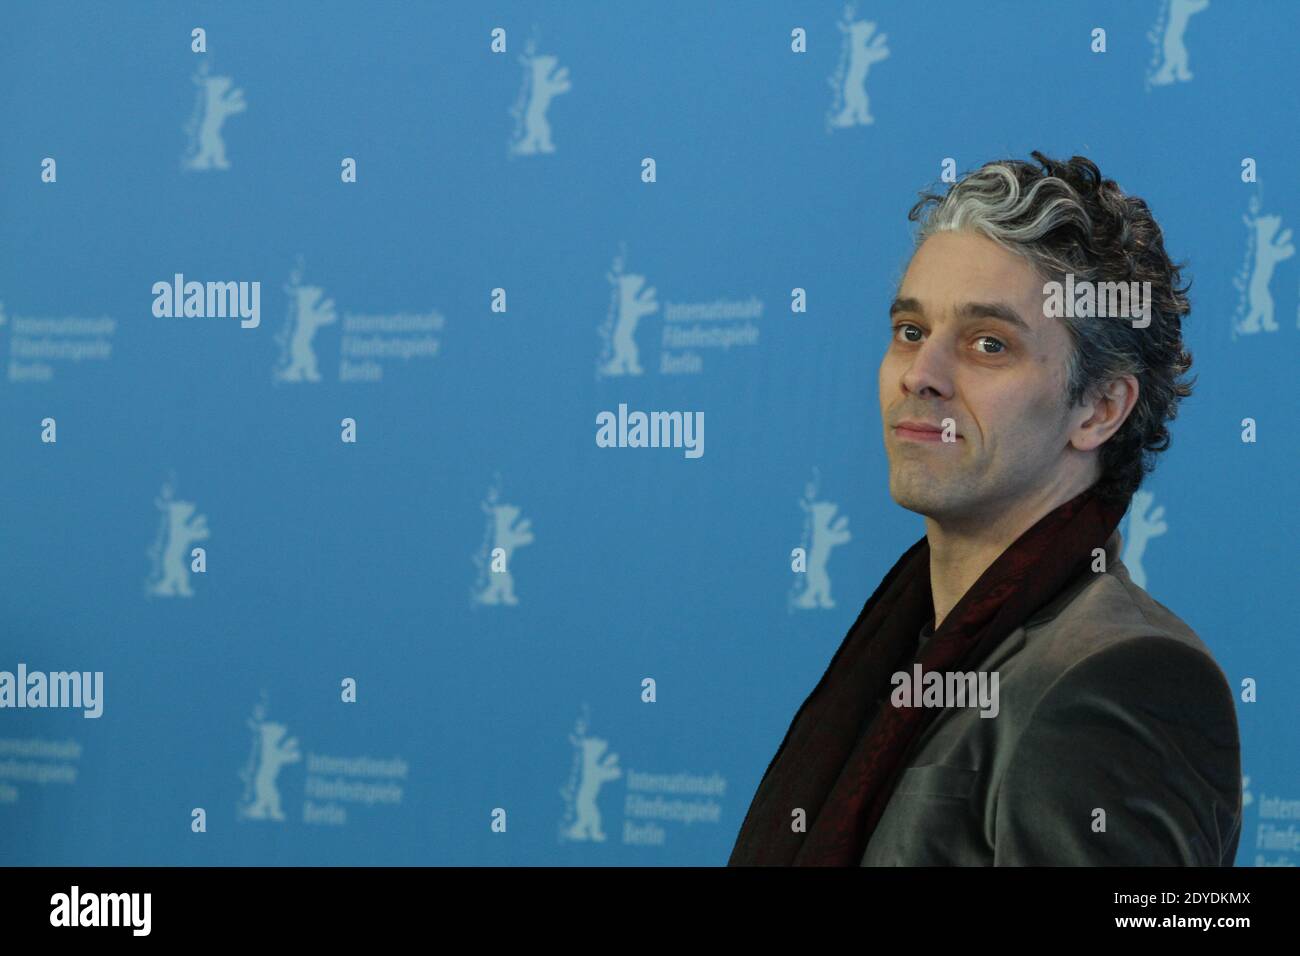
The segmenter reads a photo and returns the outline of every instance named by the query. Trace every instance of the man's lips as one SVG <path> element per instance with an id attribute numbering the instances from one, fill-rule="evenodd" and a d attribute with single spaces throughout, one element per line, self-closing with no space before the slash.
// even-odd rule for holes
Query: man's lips
<path id="1" fill-rule="evenodd" d="M 943 429 L 939 426 L 917 421 L 903 421 L 894 426 L 894 434 L 899 438 L 912 441 L 931 442 L 943 443 Z M 954 434 L 954 440 L 961 440 L 961 436 Z"/>

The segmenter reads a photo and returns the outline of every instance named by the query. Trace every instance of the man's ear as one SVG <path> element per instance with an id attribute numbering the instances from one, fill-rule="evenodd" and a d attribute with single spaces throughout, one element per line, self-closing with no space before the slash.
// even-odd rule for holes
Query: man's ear
<path id="1" fill-rule="evenodd" d="M 1079 451 L 1091 451 L 1104 443 L 1123 425 L 1136 403 L 1139 392 L 1138 381 L 1134 375 L 1128 374 L 1096 388 L 1075 413 L 1077 422 L 1070 435 L 1070 444 Z"/>

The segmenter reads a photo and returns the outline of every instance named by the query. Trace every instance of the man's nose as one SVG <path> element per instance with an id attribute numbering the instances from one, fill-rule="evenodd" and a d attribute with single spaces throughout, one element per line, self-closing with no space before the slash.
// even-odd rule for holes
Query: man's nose
<path id="1" fill-rule="evenodd" d="M 901 385 L 906 392 L 924 396 L 948 397 L 952 390 L 952 370 L 946 344 L 930 337 L 912 355 L 911 360 L 901 379 Z"/>

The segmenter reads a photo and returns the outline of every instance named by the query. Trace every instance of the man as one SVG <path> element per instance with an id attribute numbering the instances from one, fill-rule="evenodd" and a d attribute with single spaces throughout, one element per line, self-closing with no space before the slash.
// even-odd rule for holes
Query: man
<path id="1" fill-rule="evenodd" d="M 813 693 L 803 703 L 761 782 L 737 839 L 730 865 L 1232 865 L 1241 830 L 1240 750 L 1232 690 L 1204 644 L 1185 623 L 1132 582 L 1122 562 L 1118 522 L 1169 436 L 1166 425 L 1190 390 L 1180 322 L 1191 308 L 1145 202 L 1125 195 L 1085 157 L 1059 163 L 1034 152 L 1035 164 L 1011 160 L 987 164 L 939 195 L 925 193 L 908 216 L 921 223 L 916 250 L 888 313 L 892 334 L 879 371 L 880 400 L 893 500 L 925 517 L 926 535 L 902 555 L 869 600 Z M 1137 294 L 1123 303 L 1114 282 Z"/>

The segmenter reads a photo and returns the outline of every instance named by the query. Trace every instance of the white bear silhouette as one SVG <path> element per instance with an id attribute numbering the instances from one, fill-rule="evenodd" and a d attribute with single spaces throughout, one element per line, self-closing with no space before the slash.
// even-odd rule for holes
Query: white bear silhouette
<path id="1" fill-rule="evenodd" d="M 1165 534 L 1168 529 L 1164 519 L 1164 507 L 1160 506 L 1151 511 L 1154 498 L 1150 492 L 1139 490 L 1133 494 L 1124 552 L 1121 560 L 1128 570 L 1131 580 L 1140 587 L 1145 588 L 1147 579 L 1142 563 L 1146 547 L 1151 538 Z"/>
<path id="2" fill-rule="evenodd" d="M 608 746 L 608 741 L 593 737 L 577 738 L 570 734 L 570 741 L 582 750 L 582 777 L 575 799 L 576 819 L 565 831 L 565 836 L 571 840 L 602 842 L 607 838 L 602 830 L 600 812 L 596 802 L 598 792 L 605 782 L 621 777 L 621 770 L 618 766 L 618 754 L 612 753 L 601 759 Z"/>
<path id="3" fill-rule="evenodd" d="M 334 300 L 328 299 L 321 303 L 324 292 L 321 287 L 305 285 L 285 287 L 293 297 L 293 323 L 288 348 L 288 362 L 285 368 L 277 373 L 278 380 L 292 382 L 321 380 L 313 340 L 318 328 L 337 322 Z"/>
<path id="4" fill-rule="evenodd" d="M 1282 218 L 1277 215 L 1265 215 L 1253 218 L 1243 217 L 1247 226 L 1255 229 L 1255 254 L 1252 273 L 1249 280 L 1248 295 L 1249 312 L 1235 331 L 1242 334 L 1254 334 L 1262 330 L 1275 331 L 1279 328 L 1274 320 L 1274 301 L 1269 287 L 1277 263 L 1290 258 L 1296 253 L 1296 247 L 1290 243 L 1292 231 L 1287 229 L 1278 234 Z"/>
<path id="5" fill-rule="evenodd" d="M 515 523 L 520 513 L 520 508 L 507 504 L 483 506 L 493 520 L 493 550 L 499 548 L 503 550 L 506 570 L 500 571 L 489 571 L 487 586 L 475 598 L 479 603 L 493 605 L 499 604 L 516 605 L 518 601 L 513 590 L 513 577 L 509 570 L 513 554 L 517 548 L 530 544 L 535 540 L 530 529 L 530 519 Z"/>
<path id="6" fill-rule="evenodd" d="M 600 369 L 601 374 L 610 376 L 626 374 L 639 375 L 643 373 L 634 334 L 640 319 L 657 311 L 659 307 L 654 286 L 642 290 L 646 279 L 644 275 L 624 274 L 617 276 L 607 274 L 608 279 L 618 287 L 618 312 L 611 340 L 612 356 Z"/>
<path id="7" fill-rule="evenodd" d="M 567 92 L 571 89 L 567 67 L 554 70 L 559 59 L 551 54 L 531 57 L 521 57 L 520 62 L 531 68 L 530 96 L 524 115 L 524 134 L 512 150 L 518 154 L 553 153 L 555 148 L 551 140 L 551 128 L 546 114 L 552 99 L 557 95 Z"/>
<path id="8" fill-rule="evenodd" d="M 806 583 L 805 589 L 794 602 L 795 606 L 805 609 L 817 607 L 831 608 L 835 606 L 830 594 L 830 579 L 826 569 L 831 550 L 841 544 L 851 540 L 851 533 L 847 530 L 848 516 L 841 516 L 832 524 L 831 520 L 837 510 L 837 505 L 825 501 L 809 504 L 802 500 L 800 506 L 811 513 L 813 536 L 805 575 Z"/>
<path id="9" fill-rule="evenodd" d="M 1190 16 L 1207 8 L 1210 0 L 1172 0 L 1169 17 L 1163 36 L 1162 45 L 1163 62 L 1151 80 L 1152 85 L 1167 85 L 1176 81 L 1190 81 L 1193 75 L 1188 68 L 1188 51 L 1183 39 Z"/>
<path id="10" fill-rule="evenodd" d="M 193 597 L 186 561 L 191 543 L 206 540 L 210 535 L 205 515 L 198 515 L 191 520 L 196 507 L 194 503 L 177 500 L 155 500 L 155 504 L 167 516 L 167 538 L 162 557 L 162 576 L 150 589 L 153 595 Z"/>
<path id="11" fill-rule="evenodd" d="M 876 23 L 865 21 L 856 21 L 846 26 L 843 22 L 836 24 L 842 33 L 846 33 L 849 46 L 849 62 L 841 89 L 843 108 L 831 121 L 831 125 L 837 127 L 850 127 L 854 125 L 868 125 L 874 122 L 869 110 L 869 101 L 865 84 L 870 65 L 888 58 L 890 52 L 886 45 L 887 35 L 882 33 L 872 38 L 876 28 Z"/>
<path id="12" fill-rule="evenodd" d="M 286 764 L 301 761 L 297 737 L 284 740 L 287 729 L 284 724 L 266 721 L 259 725 L 259 761 L 254 779 L 254 801 L 241 811 L 243 817 L 255 819 L 284 820 L 280 796 L 276 782 L 280 770 Z"/>
<path id="13" fill-rule="evenodd" d="M 223 169 L 230 168 L 220 130 L 228 116 L 247 110 L 242 88 L 231 91 L 232 79 L 227 76 L 196 76 L 193 81 L 202 87 L 204 94 L 204 110 L 198 134 L 198 151 L 186 164 L 187 168 L 197 170 L 214 168 Z"/>

